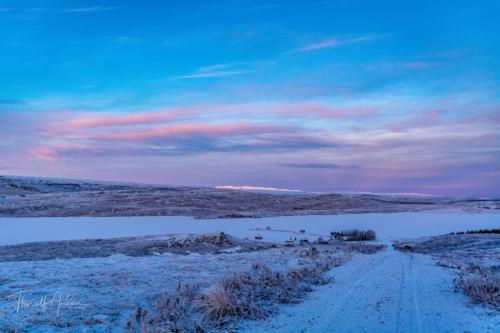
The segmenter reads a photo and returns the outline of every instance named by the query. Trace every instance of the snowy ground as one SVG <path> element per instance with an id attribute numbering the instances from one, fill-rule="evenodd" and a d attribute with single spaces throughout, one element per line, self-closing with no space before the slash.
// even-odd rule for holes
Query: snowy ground
<path id="1" fill-rule="evenodd" d="M 95 242 L 60 242 L 0 247 L 0 332 L 122 332 L 126 321 L 130 319 L 138 305 L 149 309 L 158 293 L 174 289 L 180 283 L 192 283 L 207 287 L 231 272 L 248 270 L 254 262 L 261 262 L 277 270 L 293 267 L 300 261 L 301 247 L 253 249 L 247 246 L 224 247 L 217 251 L 203 251 L 186 255 L 167 252 L 156 256 L 156 247 L 142 247 L 139 256 L 136 252 L 128 252 L 132 243 L 135 251 L 137 242 L 133 240 L 98 242 L 108 257 L 96 257 Z M 467 258 L 500 267 L 499 246 L 483 235 L 461 236 L 478 241 L 477 246 L 465 241 L 453 242 L 453 254 L 445 240 L 451 236 L 429 238 L 425 248 L 434 249 L 426 254 L 394 251 L 389 245 L 386 251 L 371 255 L 351 253 L 344 248 L 335 249 L 335 255 L 352 258 L 347 263 L 330 271 L 335 280 L 333 284 L 315 286 L 302 303 L 290 306 L 281 306 L 278 314 L 265 322 L 241 322 L 241 330 L 248 332 L 497 332 L 500 325 L 500 314 L 491 309 L 473 304 L 460 292 L 454 293 L 453 284 L 456 270 L 435 265 L 445 252 L 448 259 Z M 185 218 L 185 225 L 169 218 L 141 218 L 137 221 L 147 230 L 148 223 L 164 222 L 158 230 L 183 232 L 184 228 L 201 233 L 224 230 L 233 235 L 252 239 L 257 234 L 262 235 L 264 240 L 281 242 L 291 237 L 315 239 L 332 231 L 351 227 L 368 228 L 373 227 L 382 237 L 382 242 L 391 245 L 389 240 L 471 229 L 500 227 L 496 214 L 454 214 L 402 213 L 398 214 L 381 214 L 275 218 L 269 219 L 197 221 Z M 7 219 L 0 222 L 13 226 L 17 220 L 22 227 L 2 228 L 0 243 L 9 243 L 8 234 L 17 235 L 16 243 L 38 235 L 44 239 L 66 236 L 44 219 Z M 96 220 L 103 230 L 119 231 L 121 218 L 101 218 Z M 73 227 L 77 235 L 84 230 L 88 218 L 59 220 Z M 146 238 L 141 241 L 155 242 L 165 237 Z M 100 230 L 96 225 L 87 226 L 91 231 Z M 78 258 L 85 253 L 91 253 L 91 258 Z M 75 244 L 88 246 L 75 250 Z M 31 261 L 42 257 L 49 260 Z M 29 229 L 39 222 L 39 228 Z M 298 231 L 302 228 L 306 229 L 305 234 Z M 106 221 L 113 221 L 110 228 Z"/>
<path id="2" fill-rule="evenodd" d="M 331 274 L 335 279 L 335 283 L 319 287 L 308 300 L 298 305 L 284 307 L 280 315 L 267 322 L 255 323 L 247 323 L 245 332 L 306 332 L 310 333 L 333 332 L 476 332 L 499 332 L 500 322 L 500 314 L 490 309 L 473 305 L 463 294 L 454 292 L 453 285 L 453 271 L 436 265 L 432 258 L 421 254 L 405 253 L 393 250 L 389 247 L 387 251 L 371 255 L 358 255 L 345 265 L 332 269 Z"/>
<path id="3" fill-rule="evenodd" d="M 133 257 L 118 255 L 102 258 L 71 259 L 61 260 L 5 262 L 0 264 L 0 332 L 18 331 L 23 332 L 119 332 L 124 330 L 125 322 L 132 318 L 133 313 L 138 306 L 149 307 L 156 294 L 175 289 L 179 282 L 200 284 L 206 287 L 229 272 L 246 270 L 255 262 L 262 262 L 276 268 L 284 268 L 295 264 L 298 256 L 290 253 L 288 249 L 273 249 L 269 250 L 244 253 L 196 254 L 185 255 L 168 253 L 158 256 Z M 35 304 L 46 297 L 46 306 Z M 25 306 L 19 306 L 21 290 Z M 66 305 L 69 296 L 73 303 Z"/>

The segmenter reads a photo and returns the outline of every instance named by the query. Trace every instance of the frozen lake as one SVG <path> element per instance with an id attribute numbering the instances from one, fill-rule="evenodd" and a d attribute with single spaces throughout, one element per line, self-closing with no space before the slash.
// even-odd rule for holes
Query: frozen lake
<path id="1" fill-rule="evenodd" d="M 281 241 L 294 237 L 303 237 L 296 234 L 300 229 L 305 229 L 312 239 L 320 235 L 329 235 L 331 230 L 338 230 L 355 228 L 364 229 L 373 229 L 381 239 L 406 238 L 435 235 L 464 230 L 486 228 L 500 228 L 500 214 L 418 213 L 385 213 L 381 214 L 355 214 L 324 216 L 302 216 L 280 217 L 253 219 L 223 219 L 197 220 L 187 217 L 75 217 L 53 218 L 0 218 L 0 245 L 39 241 L 135 236 L 180 233 L 201 233 L 222 231 L 235 236 L 253 238 L 256 234 L 260 234 L 264 240 L 272 240 Z M 268 231 L 265 227 L 270 227 L 273 231 Z"/>

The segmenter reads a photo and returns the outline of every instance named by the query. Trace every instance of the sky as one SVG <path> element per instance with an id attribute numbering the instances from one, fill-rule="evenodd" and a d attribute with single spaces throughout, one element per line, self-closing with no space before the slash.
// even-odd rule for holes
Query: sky
<path id="1" fill-rule="evenodd" d="M 346 1 L 257 1 L 237 0 L 215 1 L 58 1 L 0 0 L 0 174 L 141 182 L 182 185 L 237 186 L 312 191 L 399 192 L 500 197 L 500 30 L 498 1 Z"/>

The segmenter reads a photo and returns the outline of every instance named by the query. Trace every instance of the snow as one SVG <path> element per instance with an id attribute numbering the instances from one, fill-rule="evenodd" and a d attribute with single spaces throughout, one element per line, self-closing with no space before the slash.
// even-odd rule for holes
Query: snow
<path id="1" fill-rule="evenodd" d="M 467 298 L 461 293 L 454 292 L 452 283 L 454 276 L 450 270 L 437 266 L 431 257 L 419 254 L 397 252 L 388 247 L 387 251 L 371 255 L 358 255 L 344 265 L 333 269 L 330 273 L 335 279 L 335 283 L 319 287 L 306 301 L 297 305 L 283 306 L 281 313 L 267 322 L 247 322 L 243 331 L 247 333 L 258 332 L 306 332 L 310 333 L 337 332 L 483 332 L 499 332 L 500 322 L 500 315 L 492 310 L 478 306 L 472 306 Z"/>
<path id="2" fill-rule="evenodd" d="M 120 331 L 138 306 L 148 308 L 157 293 L 175 288 L 179 282 L 200 284 L 206 287 L 230 272 L 248 269 L 252 263 L 258 261 L 279 270 L 297 264 L 296 248 L 278 248 L 262 251 L 240 253 L 238 247 L 231 247 L 219 254 L 165 254 L 140 257 L 118 255 L 102 258 L 7 262 L 0 262 L 0 330 L 23 329 L 29 332 L 102 332 Z M 316 287 L 302 303 L 290 306 L 281 306 L 278 315 L 264 322 L 242 322 L 244 332 L 461 332 L 497 332 L 500 325 L 500 314 L 484 307 L 474 305 L 462 293 L 453 291 L 454 271 L 437 265 L 432 257 L 420 254 L 396 252 L 389 245 L 387 251 L 371 255 L 357 254 L 347 263 L 330 271 L 335 283 Z M 0 244 L 12 244 L 34 241 L 170 234 L 202 233 L 222 231 L 230 235 L 253 238 L 258 233 L 266 240 L 283 241 L 291 237 L 316 239 L 320 235 L 329 235 L 330 231 L 355 228 L 375 230 L 382 242 L 391 245 L 389 240 L 434 235 L 463 230 L 500 227 L 500 214 L 418 213 L 392 213 L 388 214 L 360 214 L 325 216 L 302 216 L 248 219 L 197 220 L 186 217 L 126 217 L 0 218 Z M 57 305 L 49 302 L 45 311 L 34 305 L 44 299 L 51 300 L 59 294 L 64 301 L 69 297 L 72 303 L 57 313 Z M 28 305 L 20 311 L 16 310 L 21 290 Z M 303 235 L 299 229 L 307 230 Z"/>
<path id="3" fill-rule="evenodd" d="M 224 232 L 233 236 L 253 238 L 257 234 L 263 235 L 264 240 L 282 242 L 292 237 L 298 237 L 297 232 L 301 229 L 306 229 L 306 234 L 315 239 L 321 235 L 329 237 L 330 231 L 355 228 L 375 230 L 380 239 L 410 238 L 429 236 L 464 230 L 500 227 L 500 214 L 491 213 L 475 214 L 451 213 L 390 213 L 302 216 L 294 216 L 263 218 L 221 219 L 194 219 L 187 217 L 176 216 L 154 217 L 66 217 L 48 218 L 44 217 L 34 218 L 0 218 L 0 245 L 39 241 L 136 236 L 166 234 Z"/>
<path id="4" fill-rule="evenodd" d="M 138 306 L 148 308 L 154 297 L 161 292 L 174 290 L 179 282 L 197 284 L 206 287 L 229 272 L 248 270 L 253 262 L 261 262 L 276 268 L 285 268 L 296 263 L 296 256 L 280 249 L 270 249 L 264 257 L 262 252 L 234 253 L 213 255 L 209 254 L 199 254 L 181 255 L 169 254 L 160 256 L 132 257 L 117 255 L 101 258 L 38 261 L 6 262 L 0 263 L 0 331 L 4 332 L 9 328 L 25 329 L 29 332 L 87 332 L 123 331 L 126 321 L 132 318 L 134 312 Z M 79 302 L 84 306 L 63 308 L 57 313 L 58 302 L 50 303 L 51 298 L 61 295 L 64 301 L 68 296 L 75 302 Z M 17 310 L 19 294 L 22 290 L 26 302 L 37 303 L 43 298 L 47 299 L 45 311 L 41 311 L 39 307 L 32 305 Z M 88 325 L 89 318 L 99 319 L 104 317 L 108 318 L 105 323 Z"/>

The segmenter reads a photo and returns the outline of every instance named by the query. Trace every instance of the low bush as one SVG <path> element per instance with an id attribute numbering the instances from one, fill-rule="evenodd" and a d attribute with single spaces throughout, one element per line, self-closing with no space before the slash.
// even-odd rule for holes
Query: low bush
<path id="1" fill-rule="evenodd" d="M 201 321 L 193 315 L 193 311 L 192 304 L 198 292 L 198 287 L 193 285 L 183 284 L 179 283 L 175 291 L 167 293 L 160 293 L 157 297 L 153 316 L 146 310 L 140 307 L 136 311 L 133 318 L 126 323 L 126 327 L 129 332 L 145 333 L 168 332 L 203 332 L 205 331 L 199 323 Z"/>
<path id="2" fill-rule="evenodd" d="M 454 235 L 469 234 L 500 234 L 500 228 L 496 228 L 498 229 L 487 229 L 471 230 L 458 232 L 450 233 Z"/>
<path id="3" fill-rule="evenodd" d="M 336 239 L 340 239 L 350 241 L 369 241 L 374 240 L 376 239 L 376 235 L 375 231 L 371 230 L 366 230 L 366 231 L 355 229 L 351 229 L 353 230 L 346 230 L 339 232 L 332 232 L 332 236 L 336 238 Z"/>
<path id="4" fill-rule="evenodd" d="M 325 277 L 324 273 L 331 268 L 339 264 L 339 258 L 328 256 L 313 260 L 309 259 L 304 265 L 284 271 L 275 271 L 267 266 L 259 264 L 254 264 L 249 271 L 234 273 L 224 278 L 204 291 L 200 291 L 197 287 L 179 284 L 175 292 L 162 294 L 158 296 L 153 316 L 139 307 L 133 319 L 126 324 L 129 332 L 151 333 L 156 332 L 204 332 L 208 328 L 216 328 L 229 327 L 235 323 L 235 319 L 247 319 L 254 320 L 265 319 L 275 312 L 278 304 L 293 303 L 299 302 L 306 292 L 311 291 L 311 286 L 329 283 L 332 279 Z"/>
<path id="5" fill-rule="evenodd" d="M 458 276 L 455 280 L 455 287 L 456 291 L 461 290 L 474 301 L 473 302 L 490 306 L 499 309 L 500 307 L 500 274 L 496 274 L 481 266 L 471 264 L 465 268 L 461 270 Z"/>

